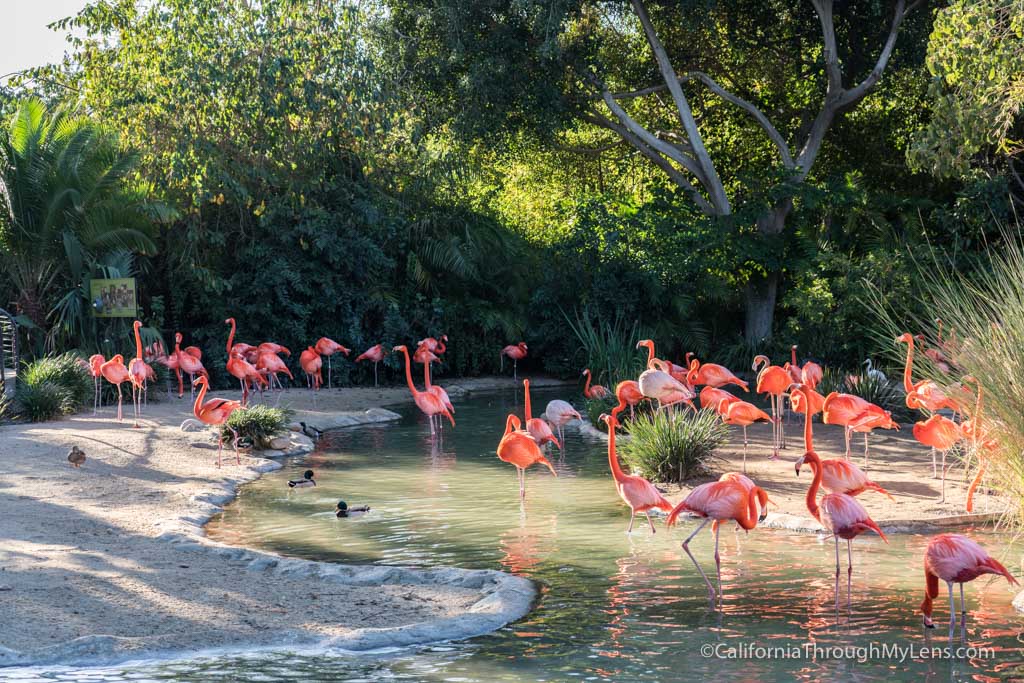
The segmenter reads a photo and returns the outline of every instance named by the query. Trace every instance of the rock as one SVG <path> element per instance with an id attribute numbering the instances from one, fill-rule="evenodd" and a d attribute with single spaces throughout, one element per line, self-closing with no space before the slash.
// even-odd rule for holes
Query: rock
<path id="1" fill-rule="evenodd" d="M 302 428 L 298 422 L 295 422 L 288 424 L 287 429 L 292 432 L 301 432 Z"/>
<path id="2" fill-rule="evenodd" d="M 300 433 L 301 434 L 296 434 L 291 437 L 291 443 L 293 446 L 306 447 L 311 447 L 315 444 L 310 438 Z"/>
<path id="3" fill-rule="evenodd" d="M 198 432 L 204 430 L 206 426 L 197 420 L 189 418 L 183 421 L 180 426 L 180 430 L 184 432 Z"/>
<path id="4" fill-rule="evenodd" d="M 260 452 L 260 456 L 266 458 L 271 458 L 280 457 L 286 454 L 283 450 L 268 449 L 270 450 L 264 450 Z"/>
<path id="5" fill-rule="evenodd" d="M 275 450 L 286 450 L 289 446 L 292 440 L 285 436 L 273 437 L 269 442 L 269 448 Z"/>

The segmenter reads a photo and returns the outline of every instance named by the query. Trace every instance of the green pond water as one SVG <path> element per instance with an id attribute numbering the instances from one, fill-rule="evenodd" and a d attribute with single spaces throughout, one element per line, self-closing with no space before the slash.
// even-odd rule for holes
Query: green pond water
<path id="1" fill-rule="evenodd" d="M 535 468 L 527 474 L 527 500 L 520 504 L 515 470 L 494 456 L 506 414 L 522 400 L 511 392 L 475 396 L 457 404 L 457 429 L 445 429 L 443 442 L 431 441 L 426 421 L 410 405 L 400 422 L 331 433 L 314 454 L 284 462 L 285 467 L 250 485 L 207 528 L 214 539 L 314 560 L 426 567 L 436 565 L 499 569 L 531 578 L 541 587 L 538 603 L 528 616 L 494 633 L 462 642 L 361 654 L 337 652 L 257 652 L 96 668 L 0 669 L 0 680 L 105 680 L 572 681 L 688 681 L 704 679 L 750 681 L 1004 680 L 1024 677 L 1024 619 L 1010 607 L 1014 593 L 1003 580 L 980 579 L 967 586 L 969 645 L 983 649 L 960 658 L 935 659 L 920 652 L 893 651 L 895 647 L 945 646 L 948 611 L 944 586 L 935 615 L 939 628 L 925 636 L 917 610 L 923 596 L 922 556 L 928 535 L 892 535 L 888 546 L 874 536 L 856 539 L 851 608 L 844 606 L 835 612 L 833 542 L 814 535 L 759 528 L 748 534 L 724 526 L 721 553 L 725 594 L 722 612 L 711 611 L 702 580 L 679 545 L 697 522 L 690 520 L 669 531 L 659 518 L 655 536 L 640 519 L 632 535 L 624 534 L 629 512 L 618 499 L 607 467 L 606 446 L 569 428 L 565 454 L 550 453 L 560 476 Z M 967 531 L 1020 574 L 1019 548 L 1002 547 L 995 533 Z M 338 520 L 331 511 L 338 498 L 373 506 L 368 516 Z M 713 572 L 712 535 L 702 532 L 690 546 L 706 571 Z M 290 493 L 285 481 L 312 467 L 320 486 Z M 569 391 L 536 391 L 534 402 L 541 410 L 547 401 Z M 772 658 L 759 657 L 758 648 L 774 648 Z"/>

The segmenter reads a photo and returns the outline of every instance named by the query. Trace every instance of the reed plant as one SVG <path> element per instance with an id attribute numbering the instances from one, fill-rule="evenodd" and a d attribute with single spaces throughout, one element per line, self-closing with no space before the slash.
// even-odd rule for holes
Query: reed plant
<path id="1" fill-rule="evenodd" d="M 626 379 L 635 379 L 642 372 L 645 356 L 638 351 L 636 347 L 641 338 L 642 331 L 637 321 L 629 322 L 618 312 L 611 321 L 599 315 L 593 318 L 585 311 L 581 313 L 577 311 L 573 319 L 563 312 L 566 321 L 580 344 L 581 364 L 591 369 L 594 383 L 607 385 L 611 391 L 617 382 Z"/>
<path id="2" fill-rule="evenodd" d="M 261 404 L 251 404 L 250 406 L 235 411 L 231 414 L 222 430 L 223 438 L 229 441 L 234 438 L 230 430 L 231 428 L 238 434 L 240 442 L 263 448 L 275 437 L 285 434 L 294 414 L 292 410 L 272 407 Z"/>

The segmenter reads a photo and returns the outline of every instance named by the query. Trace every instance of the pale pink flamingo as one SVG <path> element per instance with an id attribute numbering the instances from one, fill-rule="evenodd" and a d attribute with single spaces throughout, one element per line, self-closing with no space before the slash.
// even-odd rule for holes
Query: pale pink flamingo
<path id="1" fill-rule="evenodd" d="M 725 423 L 731 425 L 737 425 L 742 427 L 744 436 L 743 463 L 743 471 L 746 472 L 746 462 L 748 441 L 747 436 L 747 426 L 759 421 L 771 421 L 772 417 L 749 402 L 738 400 L 731 400 L 723 398 L 715 410 L 722 418 Z"/>
<path id="2" fill-rule="evenodd" d="M 654 358 L 653 363 L 653 368 L 643 371 L 638 380 L 638 386 L 645 397 L 658 401 L 659 409 L 682 402 L 692 405 L 691 401 L 695 396 L 694 392 L 686 385 L 672 377 L 667 370 L 667 362 Z"/>
<path id="3" fill-rule="evenodd" d="M 322 360 L 319 354 L 314 347 L 310 346 L 300 354 L 300 365 L 305 373 L 307 380 L 307 386 L 317 392 L 322 384 Z"/>
<path id="4" fill-rule="evenodd" d="M 768 357 L 764 355 L 759 355 L 754 358 L 752 368 L 756 374 L 756 393 L 765 393 L 769 395 L 773 427 L 773 452 L 772 459 L 778 459 L 778 448 L 785 448 L 785 441 L 784 430 L 781 418 L 783 410 L 783 402 L 788 388 L 792 383 L 789 374 L 783 367 L 771 365 Z"/>
<path id="5" fill-rule="evenodd" d="M 558 439 L 555 437 L 549 425 L 543 418 L 532 418 L 530 390 L 530 379 L 524 379 L 523 381 L 525 396 L 525 424 L 526 430 L 535 440 L 540 447 L 549 442 L 553 443 L 561 450 L 562 446 Z"/>
<path id="6" fill-rule="evenodd" d="M 950 616 L 949 639 L 952 646 L 956 622 L 956 608 L 953 589 L 953 583 L 960 583 L 961 624 L 964 642 L 966 639 L 966 606 L 964 598 L 964 583 L 972 581 L 982 575 L 991 574 L 1005 577 L 1012 586 L 1020 584 L 1003 565 L 988 554 L 979 544 L 961 534 L 940 534 L 930 540 L 925 552 L 924 563 L 926 582 L 925 597 L 920 608 L 923 615 L 923 623 L 926 628 L 936 628 L 931 618 L 934 599 L 938 597 L 938 579 L 947 582 L 950 604 Z"/>
<path id="7" fill-rule="evenodd" d="M 686 375 L 686 382 L 691 386 L 705 385 L 710 387 L 719 388 L 728 384 L 734 384 L 741 387 L 745 392 L 749 391 L 747 382 L 740 379 L 733 373 L 723 366 L 711 363 L 702 364 L 697 358 L 690 361 L 689 369 Z"/>
<path id="8" fill-rule="evenodd" d="M 382 344 L 378 343 L 365 351 L 356 358 L 355 362 L 360 362 L 366 360 L 373 362 L 374 368 L 375 387 L 378 387 L 378 364 L 386 357 L 386 352 Z"/>
<path id="9" fill-rule="evenodd" d="M 102 393 L 101 386 L 101 378 L 102 380 L 101 368 L 105 361 L 103 354 L 94 354 L 88 358 L 89 371 L 94 381 L 94 410 L 93 415 L 96 415 L 101 405 L 101 397 Z"/>
<path id="10" fill-rule="evenodd" d="M 887 544 L 887 539 L 879 526 L 872 520 L 863 507 L 854 497 L 844 493 L 830 493 L 823 495 L 819 506 L 816 495 L 822 483 L 824 467 L 813 468 L 813 478 L 806 495 L 806 504 L 809 511 L 835 539 L 835 550 L 836 570 L 835 577 L 836 609 L 839 609 L 839 577 L 840 573 L 839 538 L 847 539 L 848 551 L 848 603 L 852 584 L 852 539 L 867 531 L 875 531 Z M 805 445 L 806 451 L 803 457 L 805 462 L 811 462 L 817 457 L 813 447 L 809 416 L 805 421 Z"/>
<path id="11" fill-rule="evenodd" d="M 425 347 L 430 351 L 438 355 L 443 355 L 446 350 L 446 344 L 448 340 L 447 335 L 443 334 L 438 338 L 428 337 L 418 342 L 416 347 Z"/>
<path id="12" fill-rule="evenodd" d="M 126 381 L 129 381 L 129 375 L 128 370 L 123 361 L 123 355 L 117 354 L 108 361 L 102 364 L 100 370 L 103 377 L 112 384 L 116 385 L 118 393 L 118 406 L 117 417 L 118 421 L 122 421 L 122 395 L 121 384 Z"/>
<path id="13" fill-rule="evenodd" d="M 142 396 L 146 385 L 147 373 L 146 366 L 143 356 L 143 350 L 140 333 L 142 322 L 137 320 L 132 323 L 136 347 L 136 356 L 129 361 L 128 367 L 129 379 L 132 385 L 134 420 L 133 427 L 139 428 L 138 420 L 141 412 Z"/>
<path id="14" fill-rule="evenodd" d="M 497 456 L 500 460 L 514 465 L 517 469 L 520 487 L 520 497 L 525 498 L 525 470 L 535 464 L 542 464 L 548 467 L 552 474 L 557 477 L 557 474 L 551 463 L 542 453 L 533 437 L 527 432 L 520 429 L 521 423 L 517 415 L 511 414 L 507 417 L 505 432 L 496 450 Z M 408 379 L 411 385 L 411 374 Z"/>
<path id="15" fill-rule="evenodd" d="M 933 466 L 933 479 L 935 475 L 935 456 L 936 450 L 941 451 L 942 455 L 941 474 L 941 491 L 940 502 L 944 502 L 945 498 L 946 458 L 949 450 L 963 438 L 962 432 L 956 423 L 940 415 L 935 414 L 925 421 L 915 422 L 913 429 L 913 434 L 916 440 L 932 449 Z"/>
<path id="16" fill-rule="evenodd" d="M 326 356 L 328 360 L 328 380 L 327 385 L 330 389 L 332 386 L 332 374 L 331 357 L 336 353 L 340 352 L 347 357 L 351 350 L 326 337 L 321 337 L 314 346 L 315 350 L 322 356 Z"/>
<path id="17" fill-rule="evenodd" d="M 583 392 L 584 396 L 589 399 L 602 399 L 611 395 L 611 392 L 605 386 L 596 384 L 591 385 L 592 376 L 589 367 L 582 372 L 582 376 L 586 377 L 585 388 L 584 386 Z"/>
<path id="18" fill-rule="evenodd" d="M 563 450 L 565 442 L 564 437 L 564 426 L 573 420 L 582 420 L 580 413 L 569 403 L 563 400 L 558 399 L 554 399 L 547 404 L 545 411 L 545 417 L 558 431 L 559 443 Z"/>
<path id="19" fill-rule="evenodd" d="M 631 516 L 627 529 L 627 533 L 631 533 L 636 513 L 643 513 L 648 520 L 652 533 L 656 533 L 655 528 L 649 514 L 650 509 L 660 509 L 666 512 L 670 512 L 673 506 L 658 490 L 652 483 L 642 477 L 626 474 L 621 468 L 617 456 L 615 439 L 618 422 L 614 415 L 602 415 L 600 419 L 604 420 L 609 430 L 608 453 L 609 464 L 617 490 L 621 498 L 631 509 Z"/>
<path id="20" fill-rule="evenodd" d="M 670 513 L 666 525 L 671 528 L 682 513 L 687 512 L 703 518 L 703 522 L 682 542 L 682 547 L 698 570 L 707 585 L 711 602 L 715 602 L 715 589 L 689 549 L 689 543 L 704 527 L 710 521 L 720 522 L 734 519 L 742 529 L 748 531 L 754 528 L 759 520 L 757 506 L 761 496 L 767 500 L 766 494 L 756 485 L 748 491 L 744 485 L 736 481 L 728 480 L 705 483 L 695 488 Z M 715 550 L 714 554 L 718 583 L 718 596 L 722 596 L 721 577 L 721 565 L 719 551 L 719 527 L 713 527 L 715 538 Z"/>
<path id="21" fill-rule="evenodd" d="M 407 348 L 403 345 L 393 347 L 393 352 L 401 352 L 404 356 L 407 385 L 418 408 L 427 416 L 430 422 L 431 434 L 435 433 L 434 423 L 432 417 L 437 414 L 448 418 L 454 428 L 455 424 L 454 418 L 445 406 L 441 399 L 428 391 L 418 391 L 413 382 L 411 372 L 411 360 Z"/>
<path id="22" fill-rule="evenodd" d="M 208 388 L 208 380 L 206 376 L 200 376 L 195 382 L 199 389 L 194 405 L 193 411 L 196 418 L 202 423 L 213 426 L 218 427 L 218 455 L 217 466 L 221 468 L 222 460 L 223 430 L 219 428 L 224 426 L 232 413 L 242 407 L 241 402 L 220 398 L 212 398 L 208 401 L 204 401 Z M 237 464 L 241 464 L 238 449 L 238 432 L 228 426 L 234 436 L 233 443 Z"/>
<path id="23" fill-rule="evenodd" d="M 517 361 L 525 358 L 528 352 L 528 348 L 525 342 L 520 342 L 514 345 L 508 345 L 501 350 L 499 356 L 501 363 L 501 369 L 503 372 L 503 360 L 506 355 L 513 360 L 514 378 L 517 382 Z"/>

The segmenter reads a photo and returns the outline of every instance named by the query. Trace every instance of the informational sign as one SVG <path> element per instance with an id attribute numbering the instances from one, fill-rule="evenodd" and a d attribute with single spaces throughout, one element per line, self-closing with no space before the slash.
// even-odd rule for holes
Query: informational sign
<path id="1" fill-rule="evenodd" d="M 93 279 L 90 283 L 90 295 L 95 316 L 105 318 L 128 317 L 137 317 L 136 291 L 136 278 L 119 278 L 117 279 Z"/>

